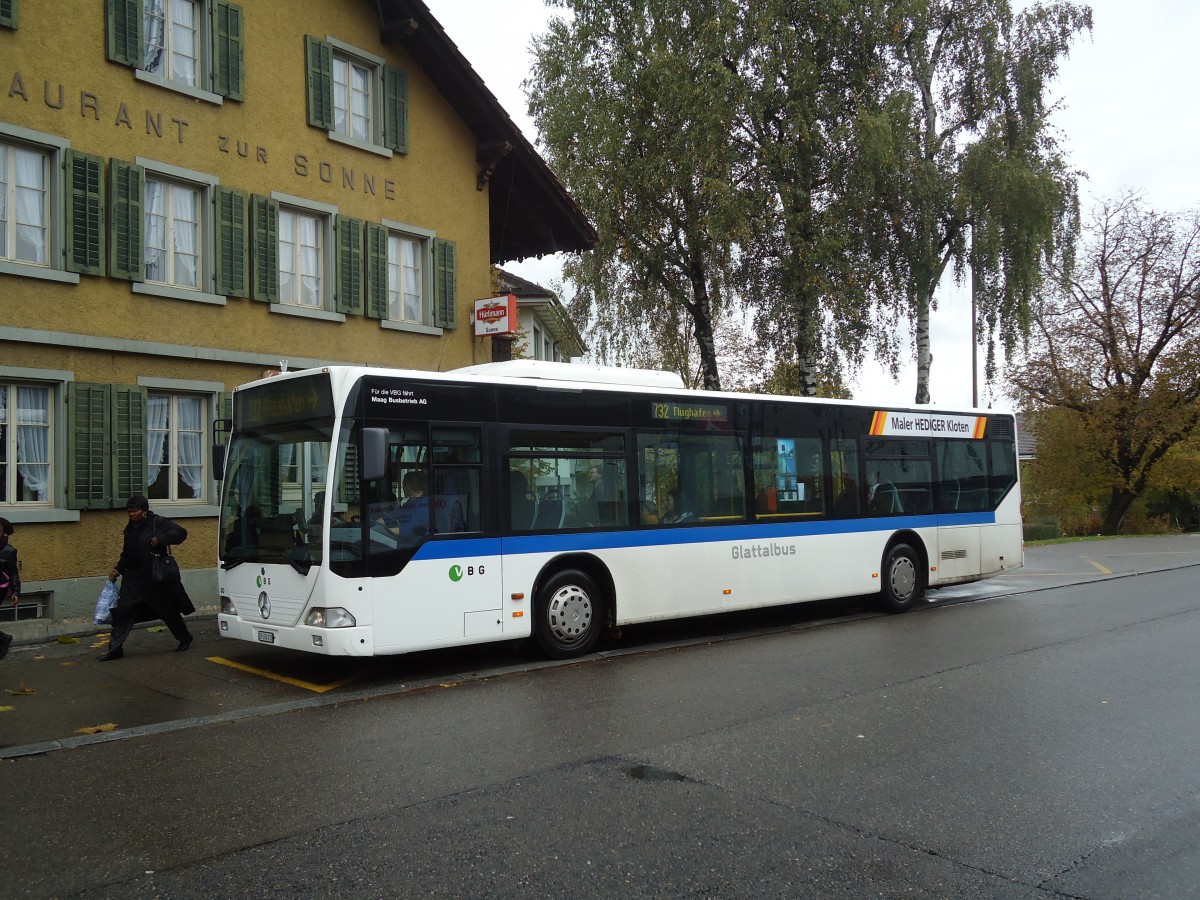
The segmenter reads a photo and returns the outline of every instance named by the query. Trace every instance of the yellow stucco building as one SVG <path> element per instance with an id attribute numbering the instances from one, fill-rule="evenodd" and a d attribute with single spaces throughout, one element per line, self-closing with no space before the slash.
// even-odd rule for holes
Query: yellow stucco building
<path id="1" fill-rule="evenodd" d="M 491 342 L 472 335 L 471 302 L 495 292 L 495 266 L 509 260 L 590 246 L 595 237 L 589 224 L 420 0 L 112 0 L 89 4 L 0 0 L 0 514 L 14 523 L 24 585 L 17 634 L 52 632 L 89 616 L 102 580 L 118 556 L 127 497 L 144 492 L 154 510 L 187 526 L 190 539 L 177 549 L 189 589 L 201 609 L 214 606 L 218 486 L 212 475 L 213 426 L 234 387 L 271 369 L 349 362 L 442 370 L 491 360 Z"/>

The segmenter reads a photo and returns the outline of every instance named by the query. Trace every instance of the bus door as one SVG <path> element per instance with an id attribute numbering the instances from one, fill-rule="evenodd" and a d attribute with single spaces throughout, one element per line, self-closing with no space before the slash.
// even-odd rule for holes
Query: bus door
<path id="1" fill-rule="evenodd" d="M 368 484 L 367 515 L 371 532 L 379 536 L 370 542 L 369 572 L 377 578 L 394 575 L 394 580 L 376 583 L 375 604 L 376 648 L 382 650 L 412 650 L 461 642 L 463 637 L 482 637 L 503 631 L 500 557 L 486 555 L 486 546 L 477 540 L 482 527 L 482 465 L 481 428 L 473 426 L 412 423 L 391 426 L 390 469 L 386 482 Z"/>
<path id="2" fill-rule="evenodd" d="M 964 440 L 940 440 L 934 440 L 938 471 L 938 507 L 939 539 L 938 570 L 935 580 L 954 580 L 979 576 L 981 571 L 981 530 L 979 524 L 967 524 L 965 514 L 982 512 L 989 509 L 986 449 L 984 442 Z"/>

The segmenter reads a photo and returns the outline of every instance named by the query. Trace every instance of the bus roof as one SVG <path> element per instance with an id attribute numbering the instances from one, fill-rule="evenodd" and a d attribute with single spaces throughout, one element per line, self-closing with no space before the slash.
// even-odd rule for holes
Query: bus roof
<path id="1" fill-rule="evenodd" d="M 472 376 L 550 380 L 602 384 L 642 386 L 666 389 L 687 389 L 683 380 L 677 373 L 656 370 L 520 359 L 510 361 L 487 363 L 453 369 L 451 373 Z"/>

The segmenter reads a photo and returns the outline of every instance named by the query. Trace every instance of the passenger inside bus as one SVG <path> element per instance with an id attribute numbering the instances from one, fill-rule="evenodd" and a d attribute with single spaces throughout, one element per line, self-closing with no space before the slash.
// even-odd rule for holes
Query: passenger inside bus
<path id="1" fill-rule="evenodd" d="M 680 491 L 676 489 L 667 492 L 664 498 L 660 522 L 666 524 L 674 524 L 692 521 L 694 517 L 691 511 L 686 510 Z"/>
<path id="2" fill-rule="evenodd" d="M 383 527 L 400 539 L 401 543 L 409 543 L 429 533 L 429 515 L 430 503 L 426 493 L 426 482 L 423 474 L 417 471 L 410 471 L 403 476 L 402 487 L 404 499 L 399 507 L 375 517 L 375 525 Z"/>

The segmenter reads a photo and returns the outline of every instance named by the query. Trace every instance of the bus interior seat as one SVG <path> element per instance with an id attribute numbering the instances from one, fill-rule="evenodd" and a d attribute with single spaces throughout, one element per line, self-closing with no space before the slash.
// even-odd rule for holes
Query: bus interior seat
<path id="1" fill-rule="evenodd" d="M 561 528 L 565 511 L 563 500 L 556 495 L 547 495 L 539 500 L 534 513 L 532 529 L 556 529 Z"/>

